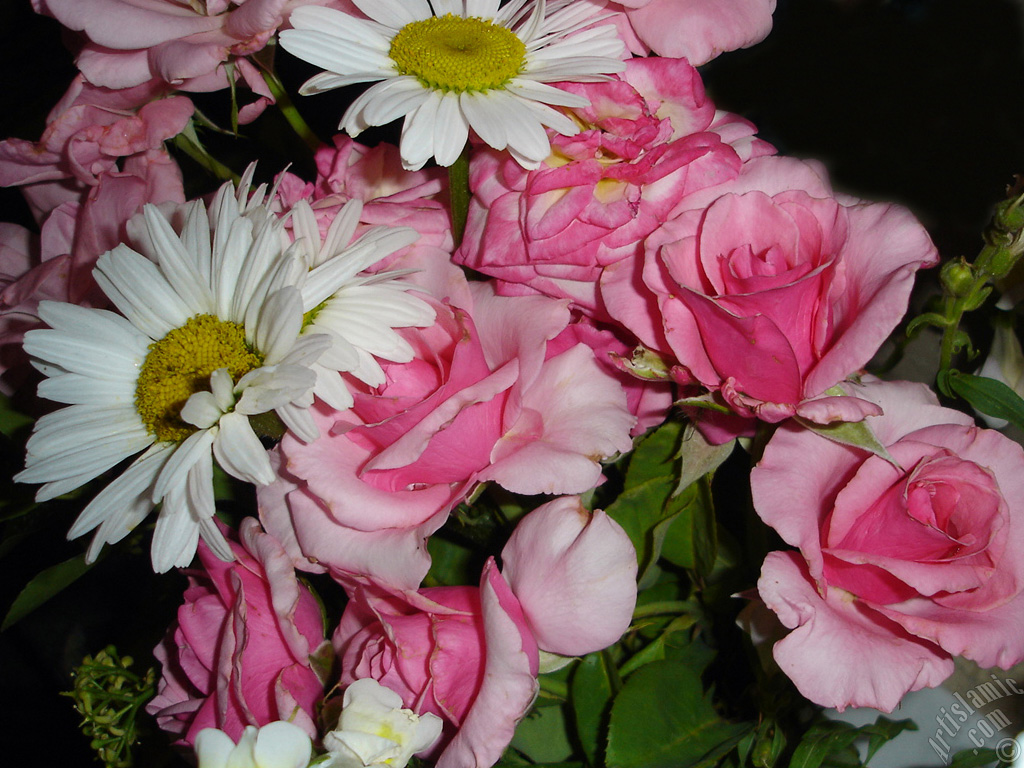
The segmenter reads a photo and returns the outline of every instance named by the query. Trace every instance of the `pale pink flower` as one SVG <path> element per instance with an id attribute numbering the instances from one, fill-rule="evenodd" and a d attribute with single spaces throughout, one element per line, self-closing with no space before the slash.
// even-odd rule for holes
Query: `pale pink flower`
<path id="1" fill-rule="evenodd" d="M 52 300 L 103 308 L 109 303 L 92 276 L 97 257 L 126 239 L 126 224 L 148 202 L 184 202 L 184 195 L 179 168 L 162 149 L 129 157 L 124 163 L 126 170 L 100 173 L 93 186 L 85 186 L 81 192 L 73 192 L 75 199 L 66 201 L 46 213 L 40 235 L 36 236 L 17 225 L 0 223 L 0 381 L 0 391 L 10 395 L 22 382 L 29 371 L 28 358 L 21 345 L 25 331 L 45 326 L 37 314 L 40 300 Z"/>
<path id="2" fill-rule="evenodd" d="M 764 563 L 758 589 L 763 600 L 791 632 L 774 646 L 775 659 L 807 699 L 828 707 L 868 706 L 891 712 L 906 692 L 940 684 L 953 670 L 952 656 L 963 655 L 984 667 L 1010 667 L 1024 658 L 1024 561 L 1018 555 L 1024 545 L 1024 450 L 995 431 L 977 428 L 968 415 L 942 407 L 923 384 L 871 382 L 843 387 L 852 395 L 879 403 L 885 415 L 870 419 L 871 428 L 899 466 L 866 451 L 840 445 L 790 423 L 779 427 L 751 475 L 753 502 L 760 516 L 798 551 L 772 552 Z"/>
<path id="3" fill-rule="evenodd" d="M 94 85 L 115 89 L 130 88 L 154 81 L 172 85 L 181 90 L 203 92 L 227 87 L 231 78 L 242 81 L 260 97 L 255 103 L 242 107 L 238 116 L 242 123 L 250 122 L 273 100 L 260 72 L 246 57 L 261 50 L 287 18 L 293 8 L 311 3 L 347 6 L 346 0 L 197 0 L 185 3 L 174 0 L 32 0 L 37 12 L 52 16 L 71 30 L 82 32 L 87 41 L 77 55 L 76 63 L 87 80 Z"/>
<path id="4" fill-rule="evenodd" d="M 43 136 L 36 142 L 14 138 L 0 142 L 0 186 L 20 186 L 36 218 L 40 222 L 61 203 L 81 200 L 102 175 L 120 170 L 156 180 L 160 174 L 144 172 L 144 166 L 154 163 L 164 166 L 170 163 L 162 144 L 181 132 L 195 109 L 187 96 L 170 96 L 167 85 L 149 83 L 118 92 L 92 86 L 77 75 L 63 97 L 48 115 Z M 180 175 L 175 168 L 173 175 L 180 186 Z M 156 202 L 171 198 L 155 195 Z"/>
<path id="5" fill-rule="evenodd" d="M 620 0 L 609 4 L 609 9 L 619 14 L 615 21 L 626 44 L 634 54 L 645 55 L 650 52 L 666 57 L 684 57 L 697 67 L 724 52 L 748 47 L 764 39 L 772 28 L 772 16 L 777 0 Z"/>
<path id="6" fill-rule="evenodd" d="M 470 284 L 471 306 L 456 308 L 438 303 L 434 327 L 400 332 L 416 352 L 411 363 L 383 363 L 380 386 L 356 390 L 353 408 L 340 413 L 316 404 L 312 410 L 322 437 L 306 445 L 287 436 L 280 442 L 280 482 L 260 491 L 261 514 L 275 532 L 293 526 L 301 553 L 337 573 L 363 573 L 398 586 L 414 589 L 430 567 L 424 541 L 479 482 L 492 481 L 515 493 L 582 493 L 603 481 L 600 460 L 631 448 L 630 430 L 634 422 L 620 384 L 597 365 L 591 348 L 579 342 L 568 347 L 555 339 L 566 330 L 570 318 L 565 303 L 542 297 L 497 297 L 487 283 Z"/>
<path id="7" fill-rule="evenodd" d="M 317 734 L 315 706 L 323 694 L 323 684 L 310 658 L 325 642 L 319 603 L 307 587 L 298 581 L 282 546 L 270 535 L 263 532 L 254 518 L 246 518 L 241 525 L 241 543 L 230 543 L 236 559 L 228 563 L 216 557 L 202 541 L 197 552 L 205 572 L 191 574 L 184 604 L 179 608 L 177 621 L 164 641 L 153 651 L 164 667 L 158 695 L 146 706 L 162 728 L 190 745 L 204 728 L 218 728 L 236 741 L 248 726 L 262 726 L 278 720 L 289 720 L 315 739 Z"/>
<path id="8" fill-rule="evenodd" d="M 904 314 L 917 269 L 937 263 L 937 252 L 923 226 L 905 209 L 895 204 L 874 204 L 832 195 L 825 180 L 813 166 L 788 158 L 769 156 L 749 160 L 738 179 L 693 195 L 701 205 L 682 212 L 647 238 L 642 264 L 620 262 L 604 269 L 600 291 L 609 313 L 647 346 L 660 352 L 674 367 L 678 382 L 705 387 L 737 415 L 775 423 L 796 414 L 818 423 L 858 420 L 878 409 L 856 398 L 822 397 L 828 389 L 864 367 Z"/>

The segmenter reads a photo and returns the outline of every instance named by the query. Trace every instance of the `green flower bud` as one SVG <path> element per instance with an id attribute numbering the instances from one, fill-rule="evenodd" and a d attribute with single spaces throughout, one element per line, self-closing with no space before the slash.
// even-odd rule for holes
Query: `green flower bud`
<path id="1" fill-rule="evenodd" d="M 962 259 L 948 262 L 941 269 L 941 281 L 946 290 L 954 297 L 962 297 L 968 295 L 975 281 L 974 269 Z"/>

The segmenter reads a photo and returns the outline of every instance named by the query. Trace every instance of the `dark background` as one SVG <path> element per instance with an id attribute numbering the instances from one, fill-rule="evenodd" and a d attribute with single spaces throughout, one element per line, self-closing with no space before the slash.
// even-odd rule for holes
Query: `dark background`
<path id="1" fill-rule="evenodd" d="M 718 106 L 744 114 L 783 153 L 825 161 L 837 189 L 871 199 L 898 201 L 910 207 L 924 221 L 944 256 L 975 255 L 990 210 L 1017 173 L 1024 173 L 1024 69 L 1020 5 L 1010 0 L 779 0 L 773 34 L 753 49 L 728 53 L 704 68 L 705 81 Z M 176 591 L 148 572 L 148 557 L 142 552 L 102 563 L 64 593 L 0 637 L 0 678 L 5 714 L 0 720 L 4 744 L 26 744 L 44 765 L 90 765 L 91 753 L 75 732 L 77 721 L 68 700 L 55 694 L 68 687 L 70 670 L 83 656 L 113 642 L 149 665 L 146 653 L 172 618 L 178 602 L 165 596 Z M 56 22 L 33 14 L 28 0 L 0 0 L 0 137 L 39 138 L 46 115 L 76 72 Z M 70 510 L 27 535 L 10 554 L 0 555 L 0 610 L 5 610 L 22 586 L 44 566 L 80 552 L 80 545 L 62 542 L 73 515 Z M 325 95 L 298 105 L 321 136 L 331 136 L 341 109 Z M 17 190 L 0 190 L 0 220 L 33 225 Z M 282 75 L 292 90 L 311 72 L 281 56 Z M 281 124 L 269 110 L 247 133 L 278 130 Z M 182 576 L 165 576 L 177 585 L 185 586 Z"/>

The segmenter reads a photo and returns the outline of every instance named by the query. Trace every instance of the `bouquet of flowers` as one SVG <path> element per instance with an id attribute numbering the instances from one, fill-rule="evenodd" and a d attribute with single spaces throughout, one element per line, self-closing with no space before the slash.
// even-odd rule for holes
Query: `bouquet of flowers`
<path id="1" fill-rule="evenodd" d="M 1024 251 L 1024 196 L 1014 189 L 998 207 L 977 260 L 946 259 L 930 289 L 911 297 L 917 273 L 941 261 L 929 233 L 907 208 L 835 191 L 823 164 L 780 154 L 745 117 L 715 107 L 697 68 L 768 35 L 776 0 L 32 0 L 32 9 L 62 25 L 77 71 L 38 138 L 0 141 L 0 184 L 21 190 L 38 229 L 0 223 L 0 380 L 7 486 L 2 557 L 16 557 L 28 535 L 45 538 L 56 556 L 18 577 L 4 629 L 67 594 L 100 595 L 120 619 L 100 644 L 75 657 L 70 695 L 93 753 L 105 766 L 197 764 L 202 768 L 577 766 L 581 767 L 858 765 L 914 723 L 882 716 L 860 728 L 823 717 L 823 708 L 869 707 L 891 714 L 907 693 L 943 684 L 959 657 L 1002 670 L 1024 661 L 1024 449 L 997 429 L 1024 427 L 1024 358 L 1014 330 L 1015 265 Z M 933 385 L 884 379 L 883 355 L 924 332 L 940 349 Z M 961 319 L 967 313 L 996 322 L 984 368 Z M 338 134 L 320 137 L 302 115 L 326 111 Z M 963 766 L 1008 757 L 987 748 L 960 759 Z"/>

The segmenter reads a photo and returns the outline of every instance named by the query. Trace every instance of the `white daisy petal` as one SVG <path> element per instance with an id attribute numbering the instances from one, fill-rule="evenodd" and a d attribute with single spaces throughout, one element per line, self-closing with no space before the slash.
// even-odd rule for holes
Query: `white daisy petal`
<path id="1" fill-rule="evenodd" d="M 93 273 L 97 282 L 122 314 L 139 330 L 154 339 L 161 338 L 174 328 L 179 327 L 195 312 L 172 288 L 156 266 L 146 258 L 124 245 L 119 245 L 99 258 Z"/>
<path id="2" fill-rule="evenodd" d="M 235 560 L 234 554 L 229 543 L 216 522 L 213 516 L 199 519 L 199 527 L 200 537 L 217 557 L 223 561 L 228 562 Z"/>
<path id="3" fill-rule="evenodd" d="M 380 23 L 396 30 L 412 22 L 430 17 L 433 13 L 427 0 L 353 0 L 353 4 L 368 17 Z"/>
<path id="4" fill-rule="evenodd" d="M 213 443 L 213 453 L 219 465 L 227 472 L 238 479 L 258 485 L 267 485 L 276 479 L 266 451 L 253 431 L 246 417 L 238 413 L 224 415 L 220 422 L 220 431 Z"/>
<path id="5" fill-rule="evenodd" d="M 212 292 L 198 269 L 194 256 L 187 251 L 182 242 L 155 205 L 147 204 L 144 208 L 144 217 L 158 260 L 159 266 L 176 292 L 191 309 L 191 314 L 210 313 L 214 311 Z"/>
<path id="6" fill-rule="evenodd" d="M 195 463 L 201 460 L 204 455 L 209 455 L 216 433 L 216 428 L 197 431 L 183 441 L 168 460 L 158 477 L 153 490 L 153 501 L 159 501 L 174 488 L 185 488 L 187 474 Z"/>
<path id="7" fill-rule="evenodd" d="M 189 506 L 187 494 L 182 487 L 175 487 L 164 502 L 156 523 L 151 551 L 152 564 L 155 572 L 164 573 L 174 567 L 186 567 L 191 563 L 198 545 L 199 531 L 199 523 Z"/>
<path id="8" fill-rule="evenodd" d="M 289 403 L 275 409 L 275 412 L 291 433 L 304 442 L 311 442 L 319 437 L 319 431 L 307 407 L 298 407 L 293 404 Z"/>
<path id="9" fill-rule="evenodd" d="M 263 303 L 260 311 L 254 339 L 256 346 L 264 355 L 268 364 L 275 364 L 281 360 L 297 339 L 302 323 L 302 301 L 301 294 L 296 288 L 285 288 L 274 293 Z"/>
<path id="10" fill-rule="evenodd" d="M 354 402 L 352 395 L 338 371 L 343 369 L 329 369 L 322 366 L 316 366 L 317 377 L 315 387 L 316 395 L 331 407 L 340 411 L 350 408 Z"/>
<path id="11" fill-rule="evenodd" d="M 122 474 L 99 493 L 82 511 L 68 532 L 68 539 L 76 538 L 92 530 L 101 524 L 107 527 L 98 532 L 90 548 L 90 552 L 95 548 L 91 561 L 103 543 L 115 543 L 134 528 L 153 508 L 149 493 L 157 476 L 173 449 L 173 443 L 157 443 L 137 458 Z"/>
<path id="12" fill-rule="evenodd" d="M 381 81 L 358 96 L 343 115 L 339 127 L 354 137 L 367 128 L 404 117 L 400 146 L 403 165 L 407 170 L 420 170 L 432 156 L 440 166 L 450 166 L 461 154 L 471 127 L 490 147 L 507 150 L 522 164 L 534 167 L 550 153 L 544 126 L 571 136 L 570 118 L 533 102 L 574 107 L 586 106 L 587 99 L 539 86 L 551 82 L 594 82 L 624 70 L 625 47 L 612 24 L 596 24 L 608 18 L 600 3 L 534 0 L 514 0 L 503 5 L 498 0 L 381 0 L 356 0 L 357 5 L 377 26 L 360 31 L 361 20 L 328 9 L 298 8 L 293 15 L 294 30 L 281 33 L 284 47 L 298 57 L 328 70 L 303 85 L 302 93 L 318 92 L 353 82 Z M 506 50 L 500 57 L 472 60 L 472 49 L 461 45 L 458 57 L 449 52 L 467 37 L 481 40 L 480 51 Z M 438 41 L 435 50 L 422 50 L 434 38 Z"/>
<path id="13" fill-rule="evenodd" d="M 69 404 L 103 405 L 132 408 L 135 400 L 135 377 L 127 377 L 118 380 L 95 378 L 75 373 L 68 373 L 42 380 L 38 388 L 38 396 L 54 401 Z"/>

